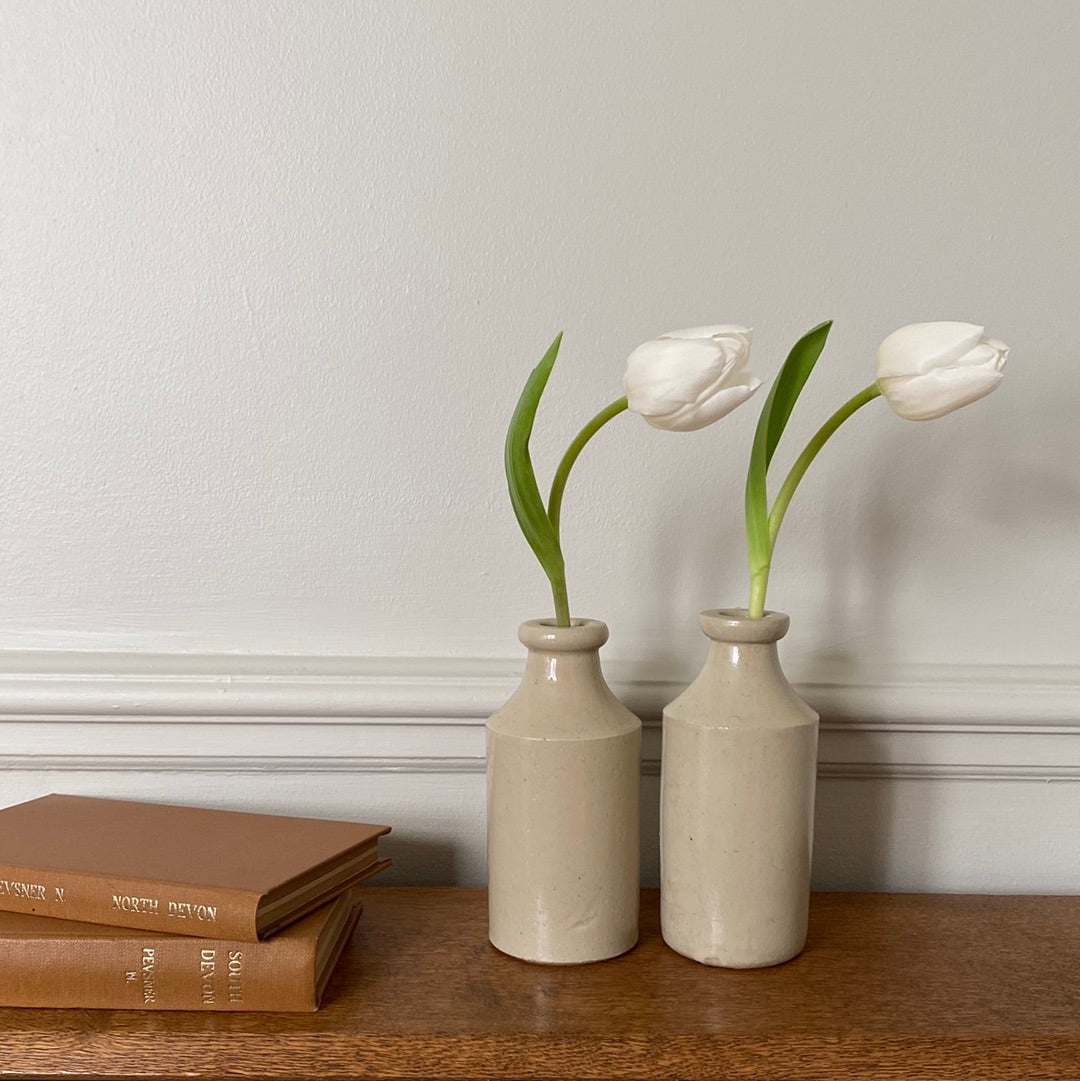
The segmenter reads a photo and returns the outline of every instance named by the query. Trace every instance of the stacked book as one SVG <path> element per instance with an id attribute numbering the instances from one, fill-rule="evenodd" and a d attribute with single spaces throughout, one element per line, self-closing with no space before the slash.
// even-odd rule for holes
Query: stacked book
<path id="1" fill-rule="evenodd" d="M 51 795 L 0 810 L 0 1006 L 227 1011 L 314 1011 L 361 912 L 354 886 L 387 866 L 377 851 L 378 838 L 390 830 L 384 826 L 62 795 Z"/>

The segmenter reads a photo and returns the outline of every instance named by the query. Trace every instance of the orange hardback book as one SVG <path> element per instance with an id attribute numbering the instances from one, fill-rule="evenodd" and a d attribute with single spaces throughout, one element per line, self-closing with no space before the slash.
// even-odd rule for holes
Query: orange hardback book
<path id="1" fill-rule="evenodd" d="M 389 826 L 54 794 L 0 810 L 0 910 L 85 922 L 190 936 L 252 942 L 270 936 L 388 865 L 378 854 L 378 838 L 389 831 Z"/>
<path id="2" fill-rule="evenodd" d="M 106 1009 L 310 1012 L 316 1010 L 337 960 L 350 940 L 361 910 L 359 897 L 347 891 L 264 942 L 224 941 L 99 925 L 0 911 L 0 1006 Z"/>

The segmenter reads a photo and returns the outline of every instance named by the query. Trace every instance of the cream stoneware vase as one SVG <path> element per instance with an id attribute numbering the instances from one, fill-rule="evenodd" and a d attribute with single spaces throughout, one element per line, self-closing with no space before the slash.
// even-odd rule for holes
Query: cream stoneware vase
<path id="1" fill-rule="evenodd" d="M 558 628 L 550 620 L 524 622 L 518 636 L 528 650 L 525 672 L 516 693 L 487 721 L 487 840 L 490 942 L 501 951 L 527 961 L 552 964 L 586 963 L 620 955 L 634 946 L 638 938 L 640 837 L 639 814 L 641 723 L 609 690 L 599 664 L 599 650 L 608 637 L 607 625 L 595 620 L 574 620 L 572 627 Z"/>
<path id="2" fill-rule="evenodd" d="M 792 690 L 780 667 L 776 646 L 789 627 L 789 617 L 776 612 L 751 620 L 742 609 L 703 611 L 700 623 L 711 644 L 699 677 L 664 710 L 661 782 L 661 919 L 663 939 L 674 950 L 706 965 L 750 969 L 782 963 L 800 953 L 806 941 L 819 716 Z"/>

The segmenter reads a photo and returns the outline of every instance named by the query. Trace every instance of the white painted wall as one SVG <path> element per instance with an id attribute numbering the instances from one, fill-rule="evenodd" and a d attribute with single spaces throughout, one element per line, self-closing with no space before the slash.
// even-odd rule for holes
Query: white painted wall
<path id="1" fill-rule="evenodd" d="M 792 430 L 792 448 L 842 399 L 871 380 L 875 345 L 900 323 L 944 317 L 979 321 L 1014 348 L 1004 387 L 971 409 L 926 426 L 897 421 L 879 401 L 859 415 L 817 462 L 784 527 L 769 599 L 794 620 L 783 654 L 790 675 L 832 711 L 843 746 L 823 741 L 820 883 L 918 888 L 1080 888 L 1073 854 L 1080 826 L 1080 632 L 1080 440 L 1074 418 L 1080 380 L 1074 323 L 1080 282 L 1080 8 L 1070 2 L 662 2 L 230 0 L 228 4 L 12 0 L 0 6 L 0 470 L 0 654 L 9 696 L 0 705 L 0 803 L 59 787 L 393 820 L 402 880 L 482 878 L 479 727 L 520 664 L 517 622 L 547 612 L 546 584 L 514 526 L 501 475 L 501 436 L 523 378 L 558 329 L 567 336 L 534 443 L 543 478 L 580 422 L 619 393 L 623 358 L 638 342 L 676 326 L 735 320 L 755 327 L 754 369 L 769 377 L 797 335 L 824 317 L 837 326 Z M 704 652 L 696 611 L 745 601 L 740 489 L 756 407 L 698 434 L 675 437 L 623 416 L 590 447 L 570 485 L 564 528 L 574 610 L 609 622 L 608 666 L 649 711 L 695 672 Z M 260 702 L 236 713 L 229 693 L 257 672 Z M 340 691 L 338 722 L 319 723 Z"/>

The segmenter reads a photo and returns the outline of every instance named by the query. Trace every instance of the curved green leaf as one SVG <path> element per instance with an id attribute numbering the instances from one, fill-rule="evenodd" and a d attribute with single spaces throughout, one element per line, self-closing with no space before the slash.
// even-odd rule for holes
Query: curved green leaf
<path id="1" fill-rule="evenodd" d="M 537 409 L 559 351 L 562 337 L 560 332 L 527 380 L 509 424 L 504 449 L 504 464 L 511 502 L 517 519 L 525 537 L 553 586 L 561 582 L 565 590 L 565 566 L 557 534 L 545 508 L 536 480 L 529 450 L 529 445 Z"/>
<path id="2" fill-rule="evenodd" d="M 795 404 L 825 345 L 832 323 L 827 320 L 808 331 L 793 347 L 774 381 L 760 415 L 753 442 L 748 470 L 745 494 L 745 519 L 752 597 L 750 608 L 752 616 L 760 615 L 772 552 L 768 520 L 767 471 Z"/>
<path id="3" fill-rule="evenodd" d="M 806 333 L 792 348 L 772 387 L 763 411 L 766 426 L 764 467 L 768 469 L 776 447 L 789 419 L 794 406 L 824 347 L 832 325 L 831 320 L 819 324 Z"/>

